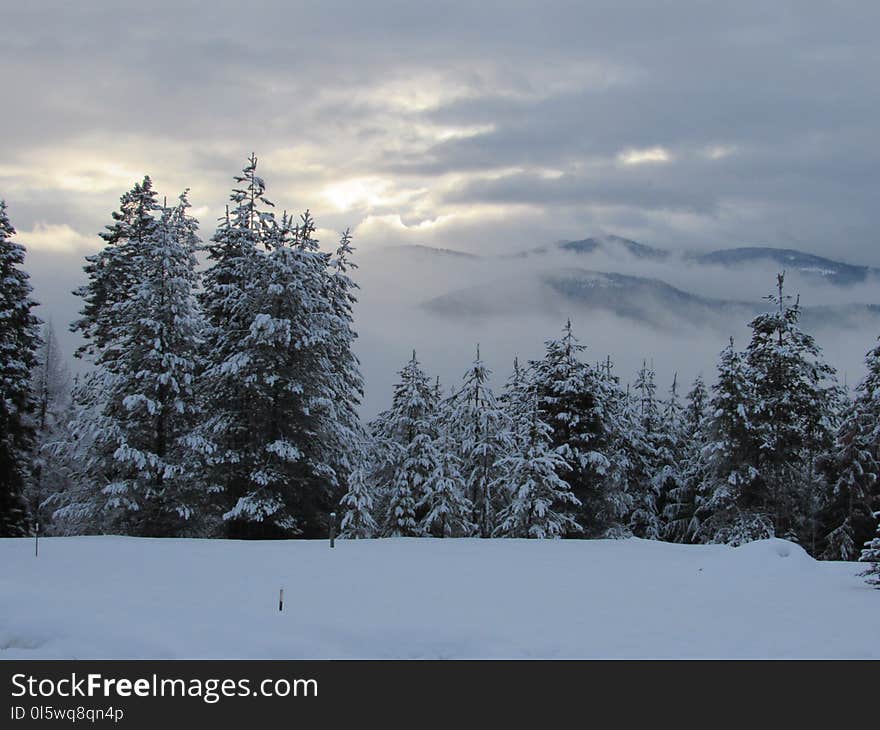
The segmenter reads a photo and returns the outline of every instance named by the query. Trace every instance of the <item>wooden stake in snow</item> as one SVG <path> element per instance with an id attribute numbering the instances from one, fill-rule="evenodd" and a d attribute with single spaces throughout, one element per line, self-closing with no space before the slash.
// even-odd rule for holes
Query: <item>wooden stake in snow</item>
<path id="1" fill-rule="evenodd" d="M 35 557 L 38 557 L 39 529 L 39 525 L 38 521 L 35 525 Z"/>
<path id="2" fill-rule="evenodd" d="M 279 599 L 278 608 L 279 612 L 283 611 L 283 604 L 284 590 L 282 587 L 279 592 Z"/>
<path id="3" fill-rule="evenodd" d="M 330 547 L 335 548 L 336 519 L 336 513 L 331 511 L 330 516 L 330 535 L 329 533 L 330 541 Z"/>

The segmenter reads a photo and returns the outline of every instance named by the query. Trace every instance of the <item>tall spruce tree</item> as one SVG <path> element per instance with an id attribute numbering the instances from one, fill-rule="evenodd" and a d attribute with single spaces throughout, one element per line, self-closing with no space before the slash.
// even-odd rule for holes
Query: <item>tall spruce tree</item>
<path id="1" fill-rule="evenodd" d="M 422 501 L 426 481 L 437 467 L 433 425 L 437 404 L 437 392 L 421 368 L 414 350 L 412 357 L 399 372 L 390 409 L 380 413 L 370 426 L 376 445 L 377 456 L 372 477 L 373 483 L 379 484 L 383 492 L 384 520 L 382 528 L 384 536 L 415 536 L 421 534 L 420 522 L 422 514 L 417 515 L 417 507 Z"/>
<path id="2" fill-rule="evenodd" d="M 661 537 L 671 540 L 669 516 L 676 494 L 683 484 L 685 465 L 685 444 L 683 430 L 683 410 L 678 393 L 678 377 L 675 373 L 667 398 L 660 403 L 659 433 L 657 444 L 657 462 L 652 479 L 654 490 L 658 497 L 657 506 L 661 527 Z"/>
<path id="3" fill-rule="evenodd" d="M 580 533 L 581 527 L 570 515 L 572 508 L 579 507 L 579 501 L 566 481 L 558 476 L 565 467 L 564 459 L 552 446 L 552 428 L 543 420 L 537 390 L 533 388 L 530 408 L 523 410 L 514 425 L 516 448 L 499 461 L 499 485 L 508 491 L 507 503 L 499 513 L 495 536 L 545 539 Z"/>
<path id="4" fill-rule="evenodd" d="M 113 221 L 100 236 L 106 244 L 97 254 L 87 256 L 84 268 L 88 281 L 74 292 L 84 303 L 80 318 L 72 323 L 71 330 L 79 332 L 86 342 L 75 352 L 77 357 L 87 356 L 112 371 L 113 362 L 120 353 L 114 342 L 113 332 L 117 324 L 113 314 L 115 307 L 126 301 L 138 277 L 137 267 L 134 260 L 143 244 L 152 237 L 157 224 L 156 213 L 160 207 L 150 176 L 145 176 L 142 182 L 137 184 L 120 198 L 120 209 L 111 214 Z"/>
<path id="5" fill-rule="evenodd" d="M 342 449 L 353 449 L 352 440 L 340 436 L 340 428 L 350 422 L 352 361 L 347 355 L 351 334 L 347 307 L 351 302 L 338 265 L 336 280 L 328 274 L 331 256 L 320 251 L 314 235 L 315 223 L 307 211 L 297 222 L 286 214 L 277 220 L 265 195 L 265 182 L 256 174 L 257 158 L 252 155 L 232 191 L 230 208 L 208 245 L 209 266 L 201 299 L 207 321 L 205 356 L 208 364 L 201 382 L 207 417 L 193 442 L 205 457 L 208 491 L 220 493 L 227 535 L 234 537 L 265 537 L 314 536 L 326 530 L 327 514 L 341 498 L 350 463 Z M 344 368 L 347 381 L 339 373 Z"/>
<path id="6" fill-rule="evenodd" d="M 457 451 L 452 445 L 440 419 L 436 419 L 439 428 L 435 430 L 430 459 L 431 467 L 422 486 L 422 496 L 417 506 L 424 511 L 420 526 L 422 534 L 440 537 L 466 537 L 472 535 L 477 529 L 477 525 L 472 521 L 473 505 L 468 496 L 468 483 L 462 472 L 462 468 Z"/>
<path id="7" fill-rule="evenodd" d="M 80 489 L 69 490 L 52 500 L 60 503 L 59 518 L 91 529 L 120 531 L 126 534 L 161 536 L 192 534 L 192 517 L 201 514 L 201 502 L 194 492 L 186 467 L 191 460 L 186 441 L 194 424 L 196 412 L 194 391 L 200 321 L 195 305 L 197 222 L 186 213 L 189 205 L 184 192 L 175 206 L 163 206 L 145 238 L 126 243 L 126 263 L 133 275 L 125 284 L 126 290 L 106 297 L 94 311 L 94 321 L 102 324 L 92 338 L 103 345 L 94 369 L 76 391 L 78 407 L 73 439 L 80 465 Z"/>
<path id="8" fill-rule="evenodd" d="M 33 428 L 29 420 L 33 406 L 30 387 L 30 373 L 36 363 L 35 352 L 40 343 L 38 328 L 40 323 L 32 311 L 36 304 L 31 297 L 32 289 L 28 275 L 24 269 L 25 247 L 11 240 L 16 233 L 7 214 L 5 201 L 0 200 L 0 537 L 12 537 L 26 534 L 30 524 L 23 495 L 29 480 L 29 462 L 33 446 Z"/>
<path id="9" fill-rule="evenodd" d="M 870 539 L 874 528 L 873 512 L 880 499 L 880 417 L 880 346 L 872 349 L 866 356 L 867 376 L 858 384 L 853 399 L 845 410 L 836 438 L 830 469 L 831 473 L 830 486 L 822 516 L 824 536 L 822 558 L 836 560 L 853 560 L 858 557 L 860 547 Z"/>
<path id="10" fill-rule="evenodd" d="M 197 394 L 206 414 L 190 441 L 203 457 L 204 490 L 215 497 L 214 517 L 221 519 L 250 494 L 256 436 L 252 422 L 256 406 L 248 395 L 248 371 L 252 370 L 250 354 L 244 344 L 253 322 L 263 254 L 269 248 L 277 226 L 272 208 L 274 204 L 265 197 L 265 182 L 256 174 L 257 160 L 253 154 L 241 174 L 235 177 L 236 186 L 232 191 L 226 213 L 206 247 L 209 266 L 203 276 L 203 286 L 199 299 L 206 325 L 203 350 L 204 370 L 200 375 Z M 261 522 L 278 512 L 286 535 L 294 528 L 278 503 L 268 514 L 256 513 L 253 521 L 259 524 L 253 536 L 270 533 Z M 248 520 L 229 520 L 222 531 L 230 537 L 249 537 Z"/>
<path id="11" fill-rule="evenodd" d="M 340 487 L 346 483 L 352 471 L 360 468 L 360 449 L 353 448 L 367 437 L 357 411 L 364 393 L 364 384 L 354 346 L 357 336 L 353 323 L 353 309 L 357 302 L 355 293 L 358 287 L 349 273 L 358 267 L 352 260 L 353 249 L 351 231 L 345 230 L 330 262 L 327 280 L 327 294 L 330 310 L 328 346 L 323 366 L 329 369 L 333 395 L 313 405 L 322 409 L 324 426 L 323 432 L 327 438 L 323 451 L 331 461 L 335 485 Z"/>
<path id="12" fill-rule="evenodd" d="M 154 536 L 181 535 L 187 522 L 199 514 L 202 503 L 185 468 L 191 459 L 185 442 L 196 420 L 197 410 L 194 393 L 201 323 L 194 298 L 198 280 L 195 255 L 198 246 L 197 221 L 187 214 L 190 206 L 185 191 L 174 206 L 164 207 L 153 231 L 131 258 L 139 275 L 126 300 L 113 307 L 116 325 L 110 329 L 110 342 L 118 343 L 119 355 L 104 414 L 114 421 L 115 450 L 113 456 L 119 466 L 119 476 L 104 489 L 111 504 L 137 513 L 125 515 L 131 533 Z"/>
<path id="13" fill-rule="evenodd" d="M 544 358 L 530 363 L 529 383 L 536 390 L 542 419 L 549 425 L 552 448 L 562 457 L 558 476 L 569 484 L 576 499 L 567 503 L 566 509 L 572 510 L 568 524 L 577 525 L 589 536 L 601 536 L 613 524 L 616 499 L 614 492 L 609 459 L 606 455 L 611 438 L 611 428 L 608 410 L 611 398 L 604 378 L 588 364 L 582 361 L 581 354 L 586 348 L 574 337 L 570 320 L 565 324 L 561 339 L 546 341 Z"/>
<path id="14" fill-rule="evenodd" d="M 758 498 L 772 517 L 775 535 L 782 537 L 792 537 L 811 549 L 814 512 L 818 502 L 820 486 L 816 480 L 815 457 L 832 444 L 835 425 L 836 375 L 833 369 L 822 360 L 821 351 L 812 337 L 799 327 L 800 305 L 784 293 L 784 273 L 777 276 L 777 293 L 766 298 L 775 306 L 774 311 L 760 315 L 751 322 L 752 336 L 745 355 L 748 377 L 754 390 L 750 420 L 759 446 L 752 464 L 754 483 Z"/>
<path id="15" fill-rule="evenodd" d="M 438 436 L 444 440 L 444 450 L 455 449 L 454 459 L 444 459 L 446 471 L 454 471 L 458 468 L 465 484 L 467 498 L 474 512 L 466 524 L 475 524 L 481 537 L 491 537 L 495 524 L 495 514 L 499 506 L 499 496 L 493 493 L 493 485 L 497 477 L 497 462 L 505 452 L 509 444 L 509 430 L 506 412 L 497 402 L 490 384 L 491 372 L 481 358 L 478 344 L 475 359 L 463 377 L 462 386 L 442 405 L 445 417 L 441 419 Z"/>
<path id="16" fill-rule="evenodd" d="M 663 491 L 670 473 L 663 468 L 668 461 L 671 470 L 672 455 L 663 453 L 664 434 L 659 402 L 656 396 L 656 388 L 653 369 L 644 361 L 634 384 L 637 414 L 630 431 L 631 450 L 630 463 L 630 483 L 633 501 L 629 524 L 634 536 L 655 540 L 660 539 L 664 532 L 663 513 Z"/>
<path id="17" fill-rule="evenodd" d="M 708 399 L 708 393 L 701 376 L 697 376 L 692 387 L 687 396 L 686 403 L 681 417 L 680 440 L 681 441 L 677 484 L 669 492 L 665 512 L 667 523 L 667 536 L 672 540 L 678 542 L 692 542 L 700 532 L 699 519 L 697 515 L 697 499 L 700 486 L 705 479 L 706 466 L 702 451 L 704 445 Z"/>
<path id="18" fill-rule="evenodd" d="M 706 443 L 700 454 L 705 463 L 705 477 L 699 487 L 696 497 L 696 518 L 699 523 L 698 542 L 737 544 L 772 536 L 774 531 L 772 518 L 755 483 L 754 463 L 759 446 L 751 421 L 751 414 L 754 409 L 754 395 L 753 384 L 747 377 L 743 356 L 737 351 L 732 338 L 721 354 L 717 380 L 713 386 L 706 426 Z"/>

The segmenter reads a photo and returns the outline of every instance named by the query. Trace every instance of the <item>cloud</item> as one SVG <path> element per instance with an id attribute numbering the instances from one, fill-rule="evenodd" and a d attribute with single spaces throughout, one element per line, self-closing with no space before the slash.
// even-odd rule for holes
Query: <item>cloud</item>
<path id="1" fill-rule="evenodd" d="M 665 148 L 658 146 L 642 149 L 631 149 L 625 150 L 618 155 L 617 159 L 624 165 L 634 165 L 648 163 L 660 163 L 669 162 L 671 158 L 670 153 Z"/>
<path id="2" fill-rule="evenodd" d="M 100 248 L 101 240 L 96 236 L 87 236 L 82 234 L 65 224 L 50 224 L 39 222 L 30 230 L 17 230 L 16 240 L 26 246 L 29 251 L 50 251 L 90 253 Z"/>

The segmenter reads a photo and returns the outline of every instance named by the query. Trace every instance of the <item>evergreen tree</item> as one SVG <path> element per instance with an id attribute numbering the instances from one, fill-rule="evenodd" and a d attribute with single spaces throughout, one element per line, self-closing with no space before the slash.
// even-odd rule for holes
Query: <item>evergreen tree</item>
<path id="1" fill-rule="evenodd" d="M 149 175 L 120 198 L 120 210 L 111 214 L 113 221 L 100 236 L 106 244 L 98 253 L 86 257 L 85 272 L 89 281 L 73 293 L 84 300 L 81 317 L 71 325 L 72 331 L 79 331 L 86 341 L 75 353 L 77 357 L 89 356 L 112 371 L 113 362 L 120 353 L 114 345 L 113 331 L 118 324 L 114 318 L 115 307 L 126 301 L 138 277 L 137 265 L 134 260 L 143 244 L 152 238 L 157 223 L 155 213 L 160 207 Z"/>
<path id="2" fill-rule="evenodd" d="M 754 463 L 758 446 L 749 415 L 754 409 L 754 396 L 752 384 L 747 378 L 743 357 L 735 348 L 732 337 L 727 347 L 722 351 L 719 366 L 718 378 L 712 389 L 706 428 L 706 443 L 700 455 L 705 460 L 705 479 L 700 485 L 696 499 L 696 518 L 699 523 L 698 541 L 703 542 L 738 544 L 774 535 L 772 519 L 756 488 Z"/>
<path id="3" fill-rule="evenodd" d="M 795 538 L 810 549 L 812 540 L 814 506 L 819 497 L 815 465 L 816 455 L 832 445 L 834 429 L 834 404 L 837 392 L 834 370 L 822 360 L 820 351 L 813 338 L 799 328 L 800 303 L 789 304 L 790 297 L 783 293 L 784 273 L 777 276 L 778 293 L 767 298 L 776 306 L 775 311 L 760 315 L 751 322 L 752 336 L 746 352 L 747 376 L 754 388 L 753 406 L 750 419 L 758 446 L 753 464 L 753 480 L 759 501 L 772 516 L 775 535 Z"/>
<path id="4" fill-rule="evenodd" d="M 436 434 L 431 461 L 433 465 L 423 485 L 423 494 L 417 506 L 425 511 L 420 527 L 423 534 L 441 537 L 464 537 L 472 535 L 478 527 L 470 520 L 474 511 L 472 502 L 467 496 L 467 480 L 463 477 L 459 459 L 447 436 Z"/>
<path id="5" fill-rule="evenodd" d="M 256 437 L 251 420 L 256 406 L 249 397 L 247 371 L 251 369 L 251 356 L 244 344 L 255 316 L 254 301 L 261 271 L 261 256 L 275 234 L 274 204 L 265 197 L 265 183 L 256 173 L 257 161 L 253 154 L 241 174 L 234 178 L 238 187 L 233 189 L 225 216 L 206 247 L 209 265 L 203 276 L 203 286 L 199 299 L 205 322 L 203 357 L 205 368 L 201 374 L 197 394 L 206 415 L 190 441 L 203 458 L 204 488 L 207 493 L 217 495 L 218 518 L 249 495 Z M 246 521 L 227 523 L 225 531 L 229 537 L 247 537 Z M 281 510 L 280 504 L 269 515 L 255 514 L 261 519 Z"/>
<path id="6" fill-rule="evenodd" d="M 557 475 L 569 484 L 576 501 L 568 502 L 566 509 L 573 509 L 570 524 L 580 524 L 588 536 L 601 536 L 616 520 L 615 512 L 617 499 L 610 476 L 610 462 L 606 455 L 611 438 L 611 427 L 608 410 L 611 398 L 606 380 L 579 357 L 586 347 L 577 342 L 569 320 L 560 339 L 546 342 L 545 357 L 530 364 L 529 382 L 537 391 L 542 417 L 550 427 L 551 444 L 564 461 Z"/>
<path id="7" fill-rule="evenodd" d="M 420 534 L 420 520 L 416 515 L 417 505 L 423 499 L 425 482 L 436 467 L 436 455 L 433 443 L 433 420 L 437 406 L 437 394 L 428 377 L 423 371 L 413 350 L 412 359 L 398 372 L 399 380 L 395 386 L 391 409 L 380 413 L 370 427 L 377 446 L 378 458 L 374 466 L 373 481 L 384 486 L 385 498 L 383 534 L 387 536 L 414 536 Z"/>
<path id="8" fill-rule="evenodd" d="M 874 527 L 873 510 L 880 494 L 878 487 L 880 447 L 880 345 L 871 350 L 866 357 L 868 373 L 865 379 L 857 385 L 855 396 L 845 411 L 836 438 L 831 466 L 832 480 L 822 517 L 825 534 L 822 558 L 836 560 L 854 560 L 858 554 L 858 547 L 870 539 Z"/>
<path id="9" fill-rule="evenodd" d="M 29 526 L 26 504 L 23 495 L 30 477 L 28 463 L 33 446 L 33 430 L 29 417 L 33 406 L 30 389 L 30 372 L 36 363 L 35 352 L 40 343 L 38 328 L 39 320 L 31 311 L 36 304 L 31 297 L 32 289 L 28 274 L 24 271 L 25 247 L 10 240 L 16 233 L 7 215 L 5 201 L 0 200 L 0 537 L 12 537 L 26 534 Z"/>
<path id="10" fill-rule="evenodd" d="M 657 463 L 652 481 L 658 500 L 657 507 L 661 525 L 661 536 L 670 539 L 669 514 L 676 495 L 683 484 L 685 466 L 684 461 L 683 410 L 678 394 L 677 374 L 675 374 L 667 397 L 661 404 L 659 427 L 659 436 L 657 444 Z"/>
<path id="11" fill-rule="evenodd" d="M 521 422 L 530 412 L 532 406 L 531 399 L 532 386 L 529 379 L 530 372 L 520 365 L 518 355 L 514 360 L 512 372 L 505 384 L 499 398 L 499 405 L 503 408 L 505 415 L 505 420 L 508 430 L 508 441 L 512 443 L 518 435 L 514 425 Z"/>
<path id="12" fill-rule="evenodd" d="M 257 160 L 252 155 L 233 189 L 230 208 L 208 246 L 209 266 L 201 299 L 207 323 L 205 355 L 207 366 L 200 384 L 207 417 L 192 442 L 204 457 L 208 491 L 221 494 L 226 532 L 230 537 L 258 537 L 313 536 L 326 531 L 326 515 L 339 501 L 352 464 L 349 455 L 355 446 L 352 417 L 358 389 L 356 363 L 351 354 L 350 285 L 345 275 L 348 241 L 343 243 L 332 274 L 328 272 L 331 256 L 318 250 L 314 222 L 307 211 L 296 224 L 286 213 L 277 220 L 265 195 L 265 182 L 256 174 Z"/>
<path id="13" fill-rule="evenodd" d="M 687 396 L 687 400 L 681 417 L 679 466 L 677 483 L 668 493 L 669 500 L 665 509 L 665 515 L 667 519 L 667 536 L 675 542 L 692 542 L 701 531 L 697 511 L 698 490 L 705 479 L 706 467 L 702 452 L 705 440 L 706 415 L 708 400 L 708 393 L 702 378 L 698 376 Z"/>
<path id="14" fill-rule="evenodd" d="M 190 458 L 185 443 L 197 415 L 194 392 L 201 321 L 193 300 L 198 282 L 195 253 L 198 245 L 197 221 L 186 213 L 190 205 L 184 191 L 175 207 L 164 207 L 151 235 L 131 258 L 139 275 L 126 300 L 115 306 L 117 326 L 110 330 L 110 342 L 119 343 L 115 378 L 109 392 L 105 414 L 115 421 L 114 457 L 120 474 L 103 492 L 109 497 L 108 506 L 138 512 L 126 516 L 130 533 L 158 536 L 181 534 L 184 524 L 200 510 L 199 495 L 193 493 L 185 467 Z"/>
<path id="15" fill-rule="evenodd" d="M 358 464 L 351 462 L 351 457 L 359 452 L 351 446 L 360 443 L 366 436 L 358 412 L 358 408 L 364 393 L 364 385 L 359 361 L 353 350 L 357 335 L 353 325 L 353 309 L 357 301 L 355 292 L 358 287 L 348 272 L 358 267 L 351 259 L 354 250 L 350 230 L 345 230 L 330 264 L 327 280 L 327 294 L 330 310 L 330 335 L 328 339 L 328 349 L 323 367 L 328 368 L 331 374 L 332 396 L 315 405 L 322 409 L 324 430 L 327 440 L 323 447 L 324 452 L 331 461 L 334 478 L 337 484 L 345 484 L 352 469 L 360 468 Z"/>
<path id="16" fill-rule="evenodd" d="M 611 427 L 611 438 L 608 447 L 608 457 L 611 465 L 607 476 L 609 525 L 604 534 L 605 537 L 622 538 L 632 536 L 628 518 L 633 509 L 635 497 L 640 493 L 633 481 L 634 466 L 638 461 L 635 452 L 635 447 L 639 440 L 640 424 L 629 386 L 624 390 L 620 389 L 618 378 L 612 374 L 611 362 L 609 357 L 601 370 L 611 396 L 608 410 Z"/>
<path id="17" fill-rule="evenodd" d="M 82 487 L 57 496 L 59 518 L 93 529 L 112 529 L 135 535 L 162 536 L 183 534 L 189 519 L 200 512 L 201 502 L 185 469 L 190 460 L 186 440 L 194 424 L 196 412 L 194 392 L 200 319 L 195 307 L 197 222 L 187 214 L 188 202 L 184 193 L 175 207 L 163 207 L 148 236 L 126 251 L 127 263 L 138 278 L 128 282 L 125 294 L 106 298 L 93 315 L 101 325 L 102 354 L 97 357 L 97 367 L 76 391 L 79 409 L 73 437 L 80 458 Z"/>
<path id="18" fill-rule="evenodd" d="M 557 538 L 580 531 L 581 527 L 569 514 L 570 508 L 580 506 L 568 483 L 557 475 L 565 467 L 565 462 L 552 446 L 552 429 L 542 418 L 537 391 L 533 391 L 531 408 L 515 423 L 517 449 L 500 460 L 499 486 L 508 490 L 509 496 L 506 506 L 499 512 L 495 534 L 502 537 Z"/>
<path id="19" fill-rule="evenodd" d="M 736 542 L 776 535 L 796 540 L 815 553 L 818 509 L 824 487 L 818 458 L 832 445 L 839 394 L 833 369 L 824 362 L 813 338 L 799 328 L 800 306 L 783 292 L 784 274 L 777 276 L 778 292 L 766 298 L 776 307 L 751 321 L 752 337 L 743 358 L 729 350 L 722 358 L 719 383 L 716 387 L 707 453 L 710 466 L 702 502 L 704 540 Z"/>
<path id="20" fill-rule="evenodd" d="M 871 540 L 866 543 L 864 548 L 861 553 L 860 560 L 869 564 L 866 568 L 862 575 L 866 576 L 868 582 L 880 588 L 880 511 L 874 515 L 878 520 L 876 536 Z"/>
<path id="21" fill-rule="evenodd" d="M 348 490 L 341 500 L 340 505 L 345 510 L 340 526 L 340 537 L 354 539 L 375 537 L 378 530 L 378 526 L 373 516 L 374 504 L 371 487 L 367 479 L 367 470 L 359 465 L 350 471 Z"/>
<path id="22" fill-rule="evenodd" d="M 656 397 L 656 386 L 654 382 L 654 372 L 644 361 L 634 385 L 635 397 L 637 401 L 637 421 L 631 426 L 630 437 L 632 447 L 630 459 L 630 480 L 633 503 L 629 524 L 634 536 L 650 539 L 660 539 L 664 532 L 663 519 L 663 494 L 661 490 L 666 486 L 666 481 L 670 476 L 672 456 L 663 451 L 664 434 L 662 428 L 660 405 Z M 668 464 L 670 471 L 664 469 Z"/>
<path id="23" fill-rule="evenodd" d="M 32 467 L 32 479 L 26 494 L 31 516 L 39 522 L 41 532 L 51 532 L 52 510 L 47 501 L 54 495 L 64 492 L 73 476 L 71 465 L 58 448 L 69 440 L 68 426 L 72 416 L 71 403 L 72 381 L 51 322 L 46 322 L 42 328 L 41 344 L 36 353 L 37 363 L 31 374 L 31 386 L 34 402 L 33 424 L 35 431 L 35 444 Z"/>
<path id="24" fill-rule="evenodd" d="M 461 475 L 464 480 L 468 500 L 472 505 L 473 515 L 462 524 L 476 524 L 481 537 L 491 537 L 494 527 L 495 512 L 498 508 L 498 496 L 493 494 L 492 487 L 497 477 L 496 463 L 506 451 L 509 439 L 509 429 L 505 412 L 497 402 L 489 382 L 492 373 L 484 364 L 477 345 L 476 358 L 464 376 L 462 386 L 450 398 L 442 410 L 449 415 L 442 419 L 441 427 L 445 445 L 447 436 L 452 439 L 456 453 L 453 459 L 445 459 L 443 469 L 450 473 L 456 471 L 456 462 L 460 462 Z"/>

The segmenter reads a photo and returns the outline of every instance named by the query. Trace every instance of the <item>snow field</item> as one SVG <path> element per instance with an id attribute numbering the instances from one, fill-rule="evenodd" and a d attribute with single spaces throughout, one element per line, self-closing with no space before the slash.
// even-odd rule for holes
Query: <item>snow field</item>
<path id="1" fill-rule="evenodd" d="M 880 658 L 880 594 L 857 576 L 863 565 L 814 561 L 796 544 L 769 539 L 741 547 L 681 545 L 640 540 L 526 540 L 426 539 L 338 540 L 332 551 L 326 541 L 161 540 L 109 537 L 45 538 L 35 559 L 32 539 L 0 539 L 0 658 L 526 658 L 825 657 Z M 278 613 L 278 589 L 285 588 L 285 611 Z"/>

